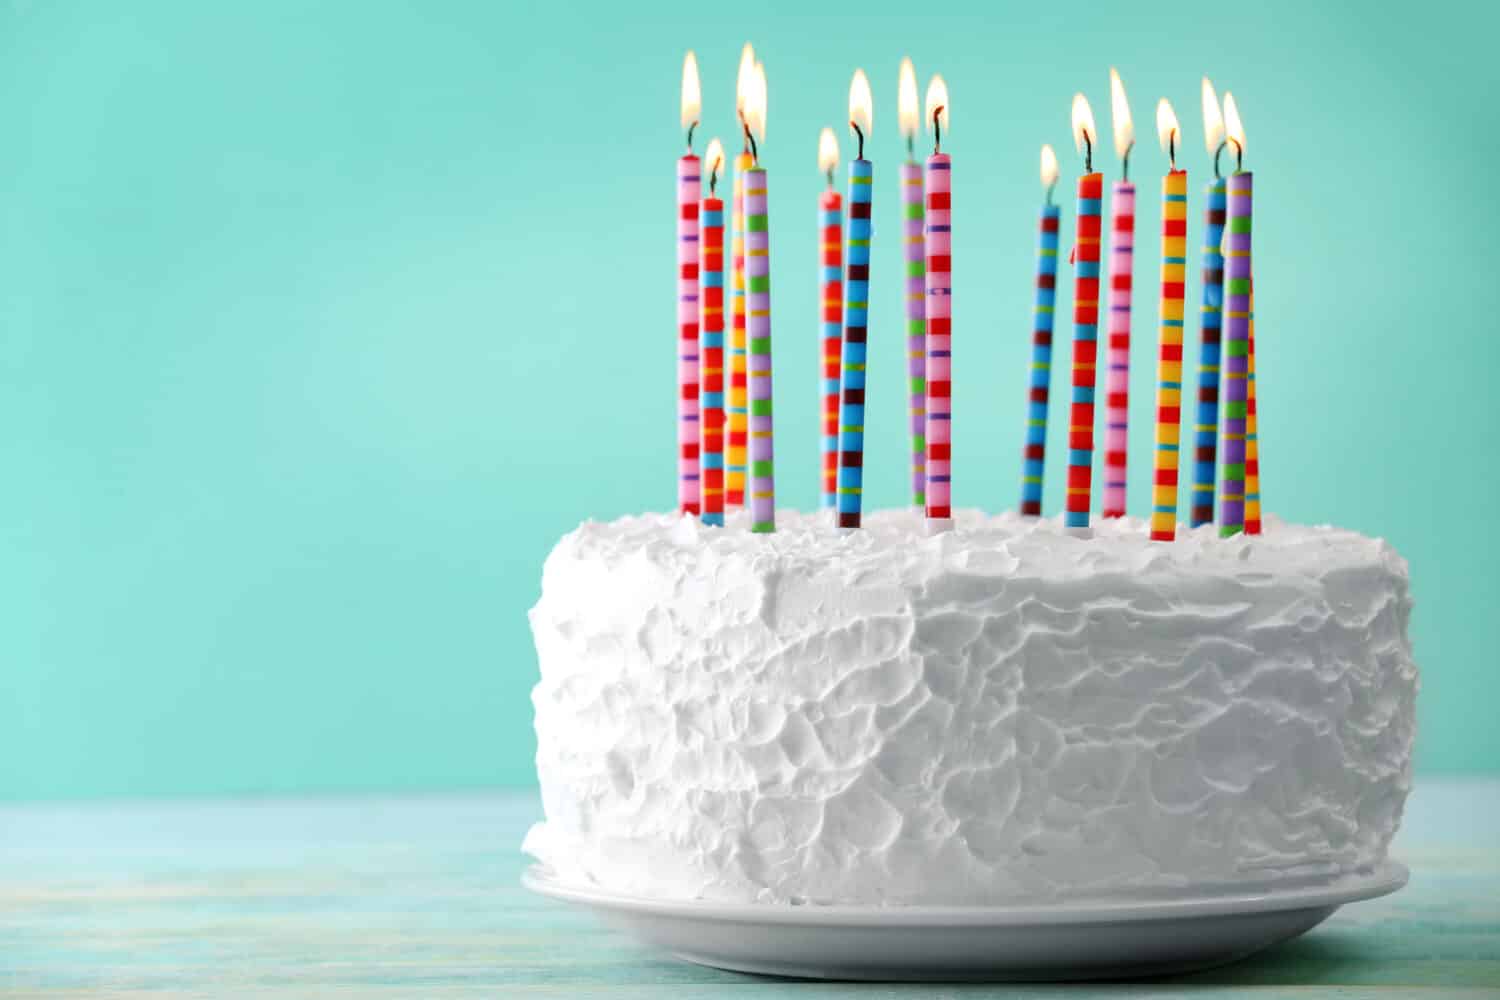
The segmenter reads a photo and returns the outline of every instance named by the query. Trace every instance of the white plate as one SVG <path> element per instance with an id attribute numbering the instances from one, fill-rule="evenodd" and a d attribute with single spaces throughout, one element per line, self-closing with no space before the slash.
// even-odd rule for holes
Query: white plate
<path id="1" fill-rule="evenodd" d="M 1313 928 L 1343 904 L 1388 894 L 1407 884 L 1407 867 L 1389 860 L 1371 872 L 1314 885 L 1163 898 L 1011 907 L 770 905 L 661 900 L 617 895 L 596 888 L 562 884 L 546 869 L 535 865 L 522 876 L 523 885 L 542 895 L 587 906 L 606 921 L 645 942 L 694 963 L 738 971 L 810 978 L 865 980 L 1048 980 L 1151 976 L 1196 970 L 1234 961 Z"/>

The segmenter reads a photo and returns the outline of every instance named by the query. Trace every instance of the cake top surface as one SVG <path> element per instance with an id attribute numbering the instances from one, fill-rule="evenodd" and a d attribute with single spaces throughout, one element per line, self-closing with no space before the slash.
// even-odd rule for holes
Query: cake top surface
<path id="1" fill-rule="evenodd" d="M 1147 521 L 1137 518 L 1099 519 L 1082 534 L 1063 526 L 1061 518 L 1026 518 L 1012 511 L 993 515 L 974 510 L 957 510 L 951 530 L 932 533 L 920 511 L 890 508 L 867 515 L 861 530 L 836 529 L 824 514 L 779 510 L 774 534 L 751 534 L 745 511 L 731 512 L 726 528 L 712 528 L 679 513 L 630 515 L 608 522 L 586 521 L 562 540 L 551 559 L 644 559 L 657 565 L 704 568 L 705 564 L 749 564 L 758 569 L 810 564 L 833 568 L 852 579 L 864 574 L 921 575 L 922 570 L 1064 579 L 1121 573 L 1253 577 L 1260 573 L 1322 577 L 1339 568 L 1382 564 L 1405 576 L 1405 562 L 1385 540 L 1330 526 L 1306 526 L 1268 517 L 1264 535 L 1219 538 L 1217 526 L 1180 527 L 1175 542 L 1152 542 Z"/>

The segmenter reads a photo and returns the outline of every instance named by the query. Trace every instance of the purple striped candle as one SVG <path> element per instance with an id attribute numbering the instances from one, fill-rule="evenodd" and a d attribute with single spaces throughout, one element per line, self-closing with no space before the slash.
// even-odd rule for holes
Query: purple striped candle
<path id="1" fill-rule="evenodd" d="M 1224 297 L 1225 335 L 1224 409 L 1221 451 L 1223 458 L 1220 489 L 1220 535 L 1226 537 L 1242 532 L 1245 525 L 1245 488 L 1248 403 L 1250 301 L 1252 262 L 1251 246 L 1253 175 L 1247 172 L 1236 172 L 1228 178 L 1228 208 L 1224 240 L 1225 293 Z"/>

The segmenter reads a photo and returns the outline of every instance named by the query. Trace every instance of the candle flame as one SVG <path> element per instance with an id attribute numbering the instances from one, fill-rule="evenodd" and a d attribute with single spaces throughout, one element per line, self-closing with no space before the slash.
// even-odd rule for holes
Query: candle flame
<path id="1" fill-rule="evenodd" d="M 868 79 L 862 69 L 857 69 L 852 78 L 849 95 L 849 117 L 852 123 L 857 124 L 867 140 L 872 132 L 873 99 Z"/>
<path id="2" fill-rule="evenodd" d="M 701 108 L 701 92 L 698 66 L 695 53 L 690 50 L 685 55 L 682 73 L 681 96 L 681 127 L 686 130 L 699 120 Z"/>
<path id="3" fill-rule="evenodd" d="M 829 127 L 825 127 L 820 131 L 818 151 L 818 163 L 819 171 L 826 174 L 831 172 L 837 167 L 840 153 L 837 139 L 834 130 Z"/>
<path id="4" fill-rule="evenodd" d="M 1092 112 L 1087 99 L 1082 93 L 1077 93 L 1073 99 L 1072 112 L 1072 129 L 1077 151 L 1081 154 L 1084 149 L 1084 141 L 1086 135 L 1090 144 L 1097 146 L 1097 133 Z"/>
<path id="5" fill-rule="evenodd" d="M 722 174 L 724 166 L 724 149 L 719 139 L 715 136 L 709 143 L 706 150 L 703 163 L 703 169 L 711 177 L 717 174 Z"/>
<path id="6" fill-rule="evenodd" d="M 1235 100 L 1231 92 L 1226 91 L 1224 98 L 1224 106 L 1223 110 L 1228 141 L 1236 146 L 1237 156 L 1243 156 L 1246 142 L 1244 129 L 1240 117 Z"/>
<path id="7" fill-rule="evenodd" d="M 1040 169 L 1041 183 L 1045 189 L 1050 189 L 1057 181 L 1060 173 L 1058 161 L 1052 146 L 1044 143 L 1041 148 L 1040 161 Z"/>
<path id="8" fill-rule="evenodd" d="M 763 64 L 756 62 L 750 75 L 747 91 L 744 96 L 743 116 L 746 124 L 755 137 L 757 144 L 763 144 L 765 139 L 767 112 L 767 91 L 766 78 Z"/>
<path id="9" fill-rule="evenodd" d="M 1134 143 L 1133 121 L 1121 78 L 1117 70 L 1112 67 L 1110 73 L 1112 124 L 1115 149 L 1118 156 L 1123 159 L 1128 155 Z"/>
<path id="10" fill-rule="evenodd" d="M 929 126 L 933 123 L 934 112 L 938 115 L 938 124 L 945 132 L 950 126 L 949 98 L 946 83 L 940 74 L 933 76 L 929 84 L 926 94 L 924 120 Z"/>
<path id="11" fill-rule="evenodd" d="M 1202 78 L 1202 108 L 1206 149 L 1210 156 L 1215 155 L 1224 140 L 1224 121 L 1215 89 L 1208 77 Z"/>
<path id="12" fill-rule="evenodd" d="M 1158 102 L 1156 118 L 1159 139 L 1163 152 L 1171 156 L 1174 151 L 1173 147 L 1181 148 L 1181 133 L 1178 119 L 1170 103 L 1165 97 Z"/>
<path id="13" fill-rule="evenodd" d="M 901 134 L 909 143 L 920 130 L 917 83 L 913 64 L 910 58 L 903 58 L 900 65 L 898 87 L 898 121 Z"/>
<path id="14" fill-rule="evenodd" d="M 742 50 L 736 81 L 736 112 L 737 116 L 743 113 L 746 92 L 748 87 L 752 85 L 752 79 L 756 63 L 753 46 L 747 41 Z"/>

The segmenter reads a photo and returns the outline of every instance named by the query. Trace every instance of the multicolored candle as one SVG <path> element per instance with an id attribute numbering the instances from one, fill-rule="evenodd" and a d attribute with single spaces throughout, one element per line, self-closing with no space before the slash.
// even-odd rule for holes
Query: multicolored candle
<path id="1" fill-rule="evenodd" d="M 736 156 L 732 192 L 731 221 L 731 307 L 726 508 L 732 509 L 744 506 L 747 465 L 748 421 L 748 373 L 745 252 L 745 175 L 754 163 L 747 148 Z"/>
<path id="2" fill-rule="evenodd" d="M 1156 407 L 1155 459 L 1152 490 L 1151 539 L 1158 541 L 1172 541 L 1176 534 L 1179 477 L 1186 252 L 1187 173 L 1174 165 L 1180 133 L 1179 123 L 1167 99 L 1160 100 L 1157 112 L 1158 133 L 1171 164 L 1162 184 L 1162 243 L 1159 346 Z"/>
<path id="3" fill-rule="evenodd" d="M 1040 516 L 1042 507 L 1056 287 L 1060 207 L 1053 204 L 1052 197 L 1059 174 L 1058 161 L 1051 146 L 1044 144 L 1041 149 L 1041 179 L 1046 195 L 1040 216 L 1031 364 L 1029 373 L 1027 413 L 1023 450 L 1020 513 L 1025 516 Z"/>
<path id="4" fill-rule="evenodd" d="M 1128 178 L 1129 156 L 1134 144 L 1133 122 L 1119 73 L 1112 68 L 1110 76 L 1113 131 L 1116 150 L 1121 160 L 1122 177 L 1112 185 L 1110 214 L 1109 301 L 1106 391 L 1104 478 L 1101 515 L 1105 517 L 1123 517 L 1126 511 L 1129 393 L 1129 376 L 1135 208 L 1135 188 Z"/>
<path id="5" fill-rule="evenodd" d="M 1202 104 L 1206 147 L 1215 164 L 1215 177 L 1206 188 L 1204 240 L 1202 254 L 1202 301 L 1200 319 L 1200 353 L 1196 399 L 1197 403 L 1194 431 L 1194 471 L 1189 513 L 1190 526 L 1197 527 L 1214 521 L 1221 353 L 1221 313 L 1223 298 L 1223 260 L 1221 249 L 1227 202 L 1227 184 L 1218 174 L 1218 159 L 1223 146 L 1224 127 L 1218 99 L 1211 82 L 1205 77 L 1202 82 Z"/>
<path id="6" fill-rule="evenodd" d="M 1097 135 L 1087 99 L 1080 93 L 1074 97 L 1072 119 L 1075 143 L 1085 162 L 1085 173 L 1078 179 L 1075 247 L 1072 256 L 1075 269 L 1072 377 L 1072 398 L 1069 426 L 1069 449 L 1065 525 L 1074 529 L 1087 529 L 1090 517 L 1096 375 L 1102 175 L 1092 171 L 1092 154 Z"/>
<path id="7" fill-rule="evenodd" d="M 1220 536 L 1229 537 L 1245 529 L 1245 478 L 1248 389 L 1250 294 L 1252 266 L 1252 212 L 1253 174 L 1243 171 L 1244 133 L 1232 94 L 1225 93 L 1224 110 L 1228 140 L 1236 151 L 1236 171 L 1227 179 L 1228 209 L 1224 241 L 1225 273 L 1225 401 L 1221 449 L 1223 454 L 1220 490 Z"/>
<path id="8" fill-rule="evenodd" d="M 851 529 L 861 527 L 868 311 L 869 266 L 871 245 L 872 163 L 864 158 L 864 143 L 872 129 L 872 99 L 869 84 L 863 70 L 856 70 L 851 84 L 849 105 L 850 126 L 857 140 L 857 156 L 849 165 L 848 220 L 842 361 L 837 520 L 838 527 Z"/>
<path id="9" fill-rule="evenodd" d="M 1256 348 L 1253 275 L 1252 274 L 1249 296 L 1247 402 L 1246 470 L 1245 533 L 1255 535 L 1261 534 L 1261 506 L 1256 379 Z"/>
<path id="10" fill-rule="evenodd" d="M 724 151 L 716 137 L 709 144 L 703 161 L 709 177 L 709 195 L 702 200 L 700 216 L 701 350 L 702 405 L 701 410 L 703 523 L 715 526 L 724 525 L 724 435 L 725 423 L 724 372 L 724 201 L 716 196 L 717 179 L 725 164 Z"/>
<path id="11" fill-rule="evenodd" d="M 736 156 L 731 195 L 731 306 L 726 507 L 732 509 L 744 506 L 747 466 L 748 424 L 748 388 L 746 311 L 744 174 L 753 166 L 747 134 L 744 149 Z M 747 42 L 743 48 L 738 72 L 736 94 L 736 115 L 743 134 L 749 130 L 745 120 L 745 102 L 749 89 L 754 86 L 756 63 L 752 46 Z"/>
<path id="12" fill-rule="evenodd" d="M 904 295 L 907 336 L 910 453 L 913 506 L 925 509 L 926 501 L 926 351 L 923 181 L 922 168 L 915 160 L 915 137 L 921 126 L 914 68 L 910 58 L 905 58 L 899 67 L 898 112 L 899 127 L 907 145 L 907 158 L 899 168 L 902 217 L 902 245 L 904 257 Z"/>
<path id="13" fill-rule="evenodd" d="M 745 103 L 746 133 L 750 140 L 753 164 L 745 174 L 746 275 L 748 316 L 749 498 L 753 532 L 766 533 L 775 531 L 774 455 L 769 244 L 768 195 L 767 173 L 759 162 L 759 146 L 764 142 L 766 115 L 766 83 L 763 67 L 757 62 L 754 86 Z"/>
<path id="14" fill-rule="evenodd" d="M 951 447 L 952 443 L 951 320 L 951 159 L 941 151 L 942 130 L 949 126 L 949 98 L 943 77 L 934 76 L 927 89 L 924 118 L 933 125 L 934 153 L 926 160 L 924 178 L 925 210 L 926 369 L 926 515 L 930 525 L 945 528 L 951 521 Z"/>
<path id="15" fill-rule="evenodd" d="M 837 504 L 839 397 L 841 379 L 842 321 L 843 317 L 842 246 L 843 213 L 841 195 L 833 188 L 833 178 L 839 157 L 837 138 L 831 128 L 824 128 L 820 134 L 818 159 L 819 169 L 827 178 L 827 187 L 819 198 L 821 321 L 821 372 L 820 395 L 821 421 L 821 508 L 834 511 Z"/>
<path id="16" fill-rule="evenodd" d="M 693 153 L 692 140 L 701 107 L 699 76 L 695 55 L 690 50 L 684 58 L 681 98 L 681 123 L 687 134 L 687 153 L 678 160 L 677 176 L 678 320 L 678 506 L 680 512 L 697 516 L 701 510 L 700 476 L 699 351 L 699 235 L 700 159 Z"/>

